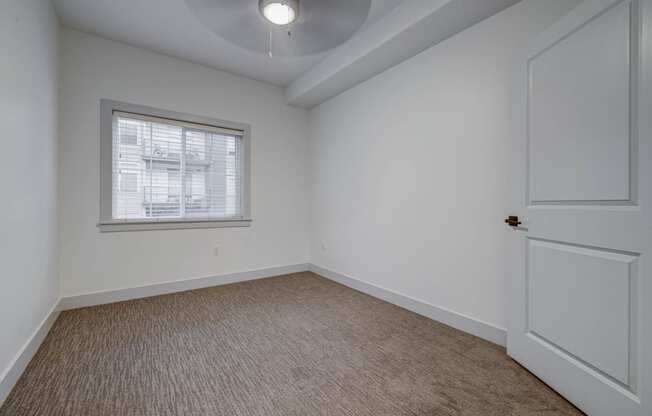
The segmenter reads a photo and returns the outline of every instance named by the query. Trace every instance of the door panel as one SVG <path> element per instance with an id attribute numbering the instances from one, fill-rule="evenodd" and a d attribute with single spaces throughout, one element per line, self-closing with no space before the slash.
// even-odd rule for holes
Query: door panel
<path id="1" fill-rule="evenodd" d="M 511 283 L 510 319 L 508 329 L 508 353 L 589 415 L 650 416 L 652 412 L 652 207 L 652 0 L 587 0 L 534 41 L 518 60 L 515 73 L 513 155 L 513 205 L 523 224 L 509 232 Z"/>
<path id="2" fill-rule="evenodd" d="M 626 386 L 630 385 L 630 361 L 635 362 L 637 358 L 630 353 L 630 335 L 630 313 L 634 305 L 631 298 L 631 288 L 636 282 L 636 261 L 638 256 L 605 250 L 538 240 L 528 239 L 529 250 L 527 254 L 528 266 L 527 284 L 528 288 L 528 331 L 555 346 L 565 354 L 578 360 Z"/>
<path id="3" fill-rule="evenodd" d="M 630 146 L 630 62 L 631 4 L 623 3 L 594 19 L 529 60 L 529 87 L 530 201 L 536 203 L 587 201 L 630 201 Z"/>

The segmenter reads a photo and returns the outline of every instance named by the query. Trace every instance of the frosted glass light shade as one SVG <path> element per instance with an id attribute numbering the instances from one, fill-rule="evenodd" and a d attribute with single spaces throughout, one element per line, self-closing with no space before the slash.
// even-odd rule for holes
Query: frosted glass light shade
<path id="1" fill-rule="evenodd" d="M 299 11 L 298 6 L 298 1 L 280 0 L 260 0 L 260 8 L 263 15 L 267 20 L 276 25 L 280 25 L 281 26 L 289 24 L 296 20 Z"/>

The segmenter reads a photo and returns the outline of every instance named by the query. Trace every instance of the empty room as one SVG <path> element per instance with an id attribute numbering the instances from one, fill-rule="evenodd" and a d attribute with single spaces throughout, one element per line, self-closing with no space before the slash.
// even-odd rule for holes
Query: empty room
<path id="1" fill-rule="evenodd" d="M 652 416 L 652 0 L 0 0 L 0 116 L 2 155 L 0 166 L 0 416 Z"/>

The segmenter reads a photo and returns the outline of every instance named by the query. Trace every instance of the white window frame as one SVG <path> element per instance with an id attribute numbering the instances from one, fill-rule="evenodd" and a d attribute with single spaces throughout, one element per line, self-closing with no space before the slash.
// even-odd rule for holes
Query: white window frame
<path id="1" fill-rule="evenodd" d="M 184 229 L 239 227 L 249 227 L 252 221 L 251 216 L 251 125 L 175 112 L 110 100 L 103 98 L 100 102 L 100 218 L 97 226 L 102 232 L 138 231 Z M 242 131 L 242 169 L 241 176 L 242 207 L 243 213 L 242 218 L 236 219 L 148 219 L 126 220 L 113 219 L 112 206 L 113 174 L 112 170 L 113 160 L 113 112 L 131 113 L 138 115 L 167 119 L 177 122 L 184 122 L 226 129 Z"/>

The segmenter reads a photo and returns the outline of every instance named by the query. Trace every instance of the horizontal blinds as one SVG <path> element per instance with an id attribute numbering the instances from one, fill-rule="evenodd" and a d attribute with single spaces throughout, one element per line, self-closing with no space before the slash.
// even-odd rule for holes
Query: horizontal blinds
<path id="1" fill-rule="evenodd" d="M 243 219 L 242 206 L 242 132 L 211 126 L 120 112 L 113 112 L 112 217 L 117 220 L 221 219 Z"/>
<path id="2" fill-rule="evenodd" d="M 137 120 L 161 124 L 170 124 L 175 126 L 221 134 L 240 136 L 243 136 L 243 131 L 241 130 L 232 129 L 209 125 L 184 121 L 158 117 L 126 112 L 114 111 L 114 116 L 121 117 L 126 119 Z"/>

